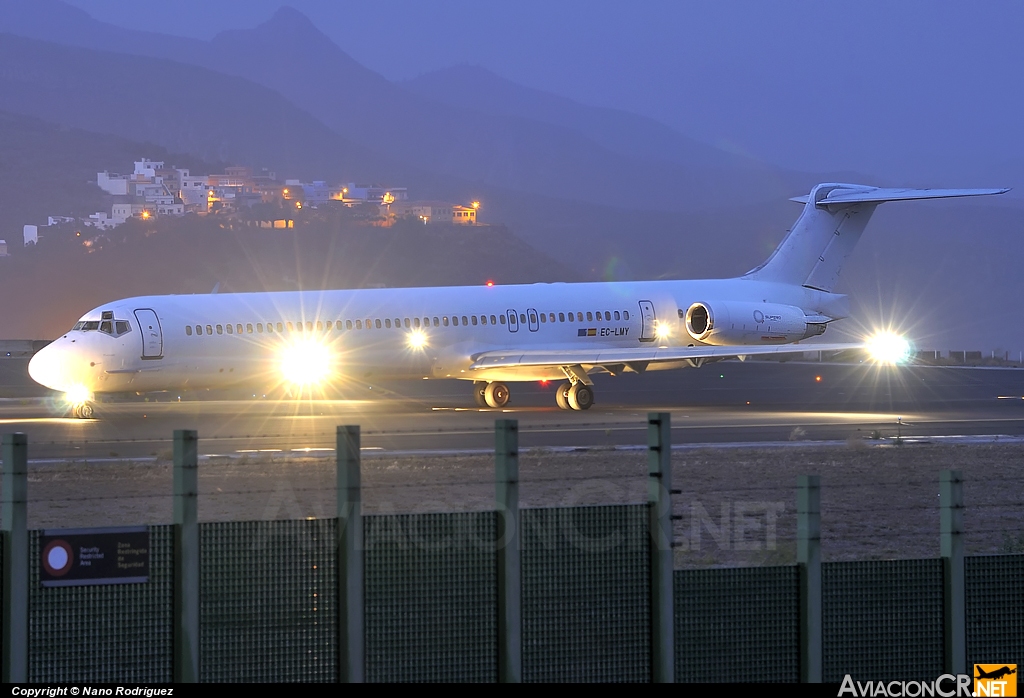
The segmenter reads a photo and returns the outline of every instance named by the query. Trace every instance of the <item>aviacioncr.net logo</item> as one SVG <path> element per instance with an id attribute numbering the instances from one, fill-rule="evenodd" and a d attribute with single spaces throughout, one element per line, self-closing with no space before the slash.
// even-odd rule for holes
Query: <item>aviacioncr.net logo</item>
<path id="1" fill-rule="evenodd" d="M 859 698 L 884 696 L 891 698 L 918 698 L 922 696 L 939 696 L 943 698 L 963 697 L 968 698 L 972 697 L 971 675 L 964 675 L 943 674 L 933 681 L 854 681 L 848 673 L 843 680 L 838 696 L 852 696 Z"/>

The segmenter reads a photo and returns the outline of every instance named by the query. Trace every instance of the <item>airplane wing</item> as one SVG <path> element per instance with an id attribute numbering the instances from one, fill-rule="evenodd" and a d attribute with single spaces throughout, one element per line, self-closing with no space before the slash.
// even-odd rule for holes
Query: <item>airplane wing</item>
<path id="1" fill-rule="evenodd" d="M 865 344 L 850 343 L 834 344 L 818 344 L 754 346 L 715 346 L 631 348 L 621 349 L 562 348 L 527 350 L 507 350 L 489 351 L 474 355 L 470 370 L 523 367 L 595 366 L 608 368 L 627 367 L 640 371 L 645 370 L 649 364 L 688 361 L 698 362 L 705 359 L 742 358 L 750 356 L 774 355 L 822 351 L 827 352 L 865 349 Z"/>

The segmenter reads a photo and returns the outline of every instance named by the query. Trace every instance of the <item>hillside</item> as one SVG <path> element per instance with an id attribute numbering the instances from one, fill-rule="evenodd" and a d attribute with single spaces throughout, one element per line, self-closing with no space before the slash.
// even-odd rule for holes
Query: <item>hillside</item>
<path id="1" fill-rule="evenodd" d="M 0 112 L 0 238 L 14 244 L 22 239 L 22 226 L 26 224 L 46 225 L 48 215 L 87 216 L 102 209 L 108 213 L 113 199 L 96 186 L 96 173 L 101 171 L 130 172 L 134 161 L 142 157 L 190 168 L 197 172 L 222 171 L 224 163 L 210 163 L 190 155 L 170 152 L 158 145 L 133 141 L 115 136 L 93 133 L 7 112 Z"/>
<path id="2" fill-rule="evenodd" d="M 590 115 L 581 125 L 569 118 L 553 119 L 536 108 L 537 94 L 516 85 L 503 107 L 498 108 L 487 83 L 481 85 L 483 108 L 478 108 L 474 83 L 448 82 L 431 90 L 394 84 L 355 61 L 299 12 L 285 6 L 258 27 L 224 32 L 207 42 L 122 29 L 100 22 L 58 0 L 12 0 L 8 14 L 0 17 L 0 30 L 49 41 L 188 63 L 270 88 L 355 144 L 421 170 L 531 194 L 559 196 L 593 204 L 674 211 L 729 203 L 730 191 L 741 187 L 750 201 L 768 201 L 797 185 L 802 190 L 810 179 L 694 142 L 658 123 L 574 105 L 567 109 L 571 116 Z M 628 135 L 638 125 L 644 134 Z M 513 104 L 525 95 L 529 104 Z M 635 147 L 620 147 L 630 139 Z M 654 196 L 644 188 L 654 185 Z"/>
<path id="3" fill-rule="evenodd" d="M 382 286 L 473 285 L 492 280 L 501 283 L 578 280 L 573 273 L 517 239 L 502 227 L 402 224 L 387 228 L 353 225 L 337 218 L 321 220 L 290 230 L 221 227 L 223 219 L 190 217 L 149 221 L 131 221 L 100 237 L 92 247 L 85 247 L 69 226 L 53 232 L 35 248 L 21 251 L 17 256 L 0 260 L 0 308 L 3 317 L 0 338 L 51 338 L 66 330 L 86 311 L 107 301 L 138 295 L 177 293 L 209 293 L 218 283 L 220 292 L 273 291 Z"/>

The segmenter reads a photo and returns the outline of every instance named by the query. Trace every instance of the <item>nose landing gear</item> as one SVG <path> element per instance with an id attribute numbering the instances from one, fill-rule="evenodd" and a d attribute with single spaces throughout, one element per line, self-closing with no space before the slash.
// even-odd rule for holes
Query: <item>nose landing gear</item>
<path id="1" fill-rule="evenodd" d="M 91 403 L 87 402 L 76 404 L 72 407 L 72 413 L 75 418 L 82 419 L 92 419 L 94 416 L 94 409 Z"/>

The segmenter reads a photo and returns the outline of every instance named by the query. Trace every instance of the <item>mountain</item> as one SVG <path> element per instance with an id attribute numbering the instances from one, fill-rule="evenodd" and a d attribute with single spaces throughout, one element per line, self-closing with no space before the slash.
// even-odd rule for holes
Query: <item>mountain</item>
<path id="1" fill-rule="evenodd" d="M 748 200 L 766 201 L 808 186 L 813 178 L 776 169 L 694 143 L 649 120 L 638 120 L 648 135 L 632 137 L 627 133 L 637 120 L 595 110 L 581 128 L 568 119 L 545 118 L 535 106 L 518 109 L 476 109 L 473 85 L 449 84 L 437 90 L 409 89 L 392 83 L 356 62 L 295 9 L 283 8 L 256 28 L 223 32 L 207 43 L 121 29 L 99 22 L 57 0 L 11 1 L 9 11 L 0 17 L 0 30 L 62 43 L 174 60 L 237 76 L 272 89 L 355 144 L 426 171 L 508 189 L 623 208 L 650 208 L 675 211 L 729 204 L 734 190 L 743 189 Z M 600 127 L 601 119 L 615 123 Z"/>
<path id="2" fill-rule="evenodd" d="M 493 116 L 509 116 L 549 124 L 576 131 L 609 151 L 633 158 L 652 161 L 664 161 L 695 168 L 777 171 L 774 167 L 745 156 L 729 153 L 686 137 L 670 127 L 655 120 L 623 110 L 589 106 L 556 94 L 520 85 L 479 66 L 459 65 L 422 74 L 414 79 L 399 83 L 402 87 L 428 98 L 453 106 L 460 106 L 470 101 L 474 110 Z"/>

